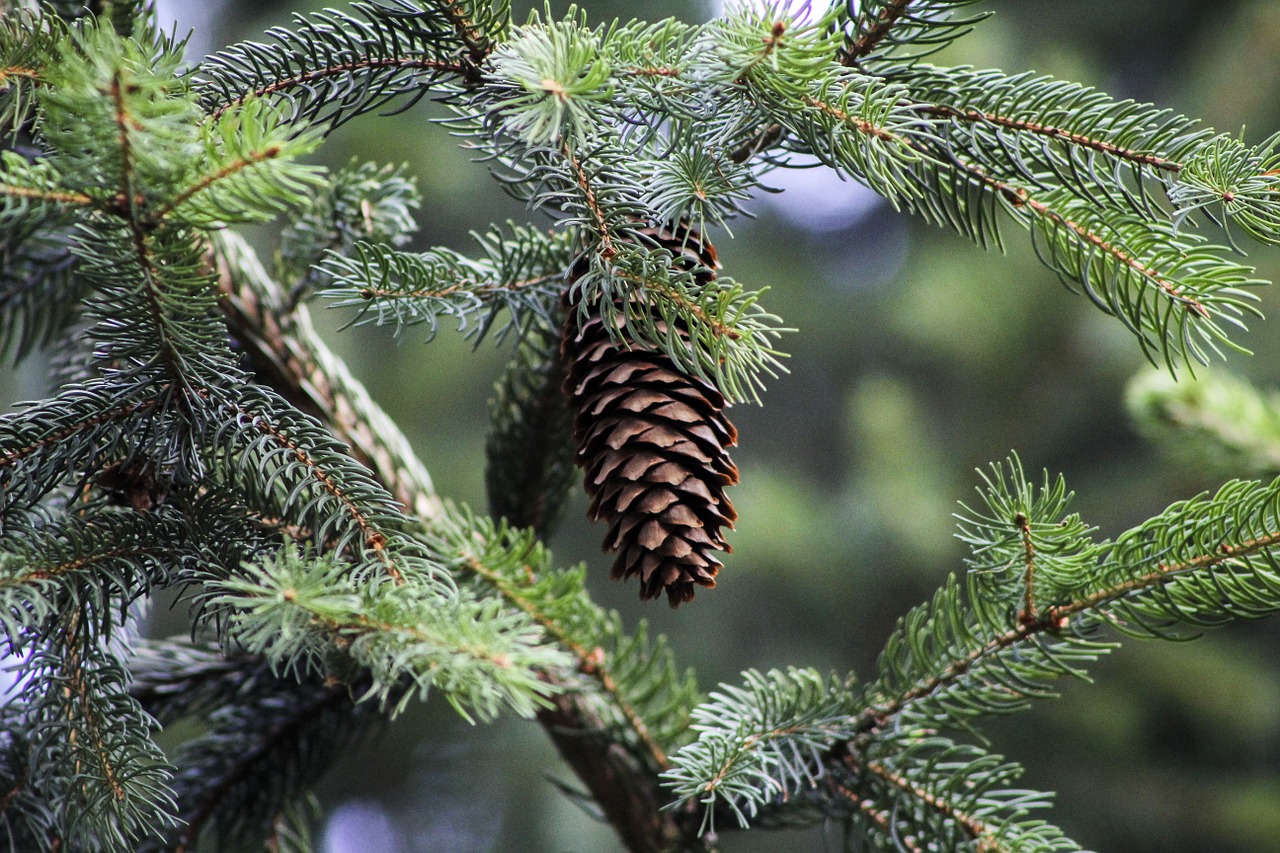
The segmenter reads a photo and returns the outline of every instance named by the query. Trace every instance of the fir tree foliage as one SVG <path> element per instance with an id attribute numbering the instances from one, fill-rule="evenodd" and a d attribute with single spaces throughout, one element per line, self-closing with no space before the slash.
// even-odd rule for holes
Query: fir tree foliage
<path id="1" fill-rule="evenodd" d="M 348 255 L 330 254 L 318 268 L 332 281 L 323 295 L 334 300 L 335 307 L 359 307 L 353 323 L 394 324 L 397 333 L 407 326 L 426 324 L 428 339 L 435 336 L 441 317 L 452 317 L 478 341 L 501 316 L 512 322 L 551 324 L 563 274 L 575 253 L 566 233 L 539 232 L 520 226 L 510 225 L 475 236 L 483 256 L 474 259 L 442 247 L 422 253 L 400 252 L 384 244 L 357 242 Z M 470 327 L 468 321 L 483 310 L 483 315 Z M 497 336 L 501 339 L 509 326 L 503 324 Z"/>
<path id="2" fill-rule="evenodd" d="M 781 373 L 784 321 L 765 310 L 765 291 L 718 273 L 710 238 L 742 214 L 771 171 L 821 163 L 881 194 L 892 206 L 996 248 L 1011 227 L 1026 231 L 1044 264 L 1131 330 L 1150 359 L 1173 370 L 1240 345 L 1230 336 L 1256 313 L 1253 270 L 1237 260 L 1237 236 L 1280 242 L 1276 136 L 1254 146 L 1167 111 L 1043 76 L 928 64 L 926 57 L 982 21 L 973 0 L 867 0 L 785 11 L 765 2 L 738 2 L 709 24 L 631 21 L 589 26 L 584 12 L 538 13 L 515 25 L 506 0 L 392 0 L 311 14 L 193 64 L 182 41 L 159 33 L 143 3 L 8 5 L 0 30 L 0 352 L 20 360 L 57 341 L 59 388 L 0 420 L 0 632 L 23 677 L 0 711 L 0 838 L 20 850 L 187 850 L 201 844 L 308 850 L 312 782 L 345 748 L 412 703 L 436 694 L 477 722 L 508 712 L 538 719 L 631 850 L 709 849 L 707 830 L 841 820 L 848 849 L 1078 850 L 1043 816 L 1049 795 L 1016 787 L 1020 765 L 990 752 L 980 733 L 986 718 L 1025 710 L 1118 645 L 1118 637 L 1176 638 L 1280 607 L 1280 482 L 1229 481 L 1108 540 L 1073 513 L 1061 479 L 1029 480 L 1015 456 L 983 473 L 980 500 L 960 514 L 970 565 L 899 622 L 868 681 L 800 669 L 752 673 L 704 699 L 665 641 L 589 600 L 583 567 L 561 568 L 543 543 L 569 488 L 558 332 L 599 316 L 613 344 L 655 351 L 732 401 L 759 400 L 765 382 Z M 360 322 L 436 332 L 442 321 L 515 348 L 494 400 L 487 480 L 493 519 L 439 498 L 404 436 L 314 332 L 304 300 L 313 290 Z M 336 126 L 429 99 L 448 106 L 444 125 L 510 193 L 542 218 L 478 233 L 471 254 L 444 246 L 408 251 L 419 195 L 407 170 L 355 162 L 332 175 L 306 161 Z M 191 640 L 138 638 L 138 608 L 160 589 L 177 590 L 190 608 Z M 274 278 L 230 226 L 283 219 Z M 165 753 L 153 738 L 158 726 L 203 718 L 201 733 Z M 653 232 L 688 236 L 683 246 L 655 243 Z"/>
<path id="3" fill-rule="evenodd" d="M 699 740 L 677 753 L 668 776 L 679 795 L 707 803 L 710 814 L 724 804 L 744 823 L 758 814 L 813 809 L 806 792 L 821 790 L 826 809 L 842 801 L 847 816 L 868 834 L 948 839 L 950 845 L 973 844 L 978 849 L 1077 849 L 1035 814 L 1049 802 L 1045 794 L 1002 790 L 1020 771 L 1017 765 L 987 753 L 976 725 L 985 717 L 1024 711 L 1036 700 L 1056 697 L 1055 682 L 1065 677 L 1087 678 L 1087 664 L 1117 647 L 1114 633 L 1141 638 L 1184 638 L 1233 619 L 1262 617 L 1280 609 L 1280 554 L 1275 533 L 1280 482 L 1230 481 L 1215 493 L 1176 503 L 1157 516 L 1111 540 L 1095 540 L 1093 529 L 1067 510 L 1070 497 L 1061 478 L 1029 483 L 1016 456 L 984 473 L 981 505 L 963 511 L 960 532 L 974 554 L 963 580 L 953 576 L 932 600 L 904 616 L 883 650 L 876 676 L 853 692 L 836 680 L 828 687 L 816 673 L 747 674 L 746 687 L 724 687 L 694 713 Z M 804 701 L 789 700 L 803 687 L 818 694 Z M 956 741 L 937 732 L 961 733 L 977 742 Z"/>

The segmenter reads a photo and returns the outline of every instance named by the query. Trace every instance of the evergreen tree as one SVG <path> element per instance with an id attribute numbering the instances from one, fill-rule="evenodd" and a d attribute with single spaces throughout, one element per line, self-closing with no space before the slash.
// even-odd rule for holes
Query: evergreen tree
<path id="1" fill-rule="evenodd" d="M 711 598 L 734 513 L 727 404 L 759 401 L 789 330 L 755 292 L 718 269 L 713 243 L 769 174 L 811 158 L 873 189 L 896 207 L 990 247 L 1022 228 L 1046 266 L 1126 327 L 1166 375 L 1183 375 L 1236 344 L 1229 335 L 1256 314 L 1253 270 L 1236 260 L 1242 240 L 1280 242 L 1280 137 L 1252 145 L 1161 109 L 1047 77 L 930 64 L 929 55 L 981 23 L 973 0 L 865 0 L 790 11 L 744 1 L 706 25 L 636 21 L 591 27 L 579 11 L 514 23 L 504 0 L 392 0 L 317 13 L 191 64 L 144 3 L 9 2 L 0 31 L 0 242 L 0 350 L 17 361 L 49 349 L 51 396 L 0 420 L 0 631 L 21 676 L 0 710 L 0 843 L 21 851 L 310 849 L 311 785 L 344 749 L 432 692 L 478 723 L 506 713 L 537 719 L 630 851 L 713 850 L 728 831 L 835 820 L 849 850 L 1078 850 L 1046 817 L 1047 794 L 1015 788 L 1021 767 L 989 750 L 981 726 L 1029 707 L 1129 636 L 1170 639 L 1280 609 L 1280 482 L 1232 480 L 1107 540 L 1073 512 L 1061 477 L 1027 477 L 1016 455 L 991 465 L 960 527 L 973 556 L 929 601 L 903 616 L 866 682 L 800 669 L 748 673 L 704 697 L 665 644 L 588 599 L 583 568 L 560 567 L 544 546 L 580 464 L 619 577 L 639 576 L 641 597 Z M 313 294 L 362 321 L 399 328 L 453 321 L 473 337 L 512 343 L 510 364 L 495 394 L 488 446 L 490 517 L 440 497 L 400 431 L 314 331 L 306 303 Z M 412 175 L 362 162 L 330 174 L 306 162 L 333 128 L 429 99 L 450 109 L 447 128 L 480 155 L 502 187 L 543 217 L 477 234 L 475 252 L 405 250 L 420 205 Z M 1134 390 L 1134 405 L 1218 452 L 1229 473 L 1273 473 L 1277 404 L 1235 383 L 1191 399 L 1155 382 Z M 138 613 L 153 594 L 173 590 L 189 607 L 191 636 L 159 642 L 140 635 Z M 234 225 L 280 222 L 276 269 L 269 273 Z M 185 719 L 201 723 L 188 741 L 161 751 L 156 732 Z"/>

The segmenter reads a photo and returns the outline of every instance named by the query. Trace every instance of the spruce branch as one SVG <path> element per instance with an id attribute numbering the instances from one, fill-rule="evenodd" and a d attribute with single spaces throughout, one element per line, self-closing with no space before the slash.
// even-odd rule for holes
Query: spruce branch
<path id="1" fill-rule="evenodd" d="M 177 750 L 175 783 L 180 823 L 142 848 L 149 853 L 162 850 L 177 853 L 196 849 L 199 842 L 213 840 L 221 849 L 238 844 L 255 844 L 276 834 L 276 824 L 306 800 L 311 783 L 343 752 L 378 728 L 380 715 L 373 703 L 354 703 L 349 685 L 311 678 L 300 683 L 276 679 L 262 660 L 250 658 L 233 663 L 222 661 L 228 672 L 217 671 L 216 680 L 228 683 L 230 701 L 214 704 L 203 733 Z"/>
<path id="2" fill-rule="evenodd" d="M 762 291 L 749 291 L 730 278 L 719 276 L 699 258 L 691 261 L 689 253 L 678 253 L 639 234 L 631 239 L 637 244 L 606 259 L 604 252 L 592 258 L 586 271 L 575 279 L 573 289 L 580 316 L 589 308 L 601 311 L 605 328 L 621 343 L 625 337 L 666 353 L 681 370 L 710 382 L 732 400 L 758 400 L 765 376 L 776 376 L 785 369 L 775 342 L 790 329 L 782 325 L 782 319 L 765 311 L 759 302 Z M 687 340 L 678 330 L 687 330 Z"/>
<path id="3" fill-rule="evenodd" d="M 289 289 L 290 304 L 296 304 L 316 287 L 330 282 L 318 265 L 328 251 L 349 258 L 357 242 L 364 241 L 392 247 L 404 246 L 416 228 L 416 212 L 422 204 L 415 178 L 406 174 L 406 167 L 379 166 L 354 160 L 332 175 L 322 191 L 313 194 L 280 233 L 276 278 Z"/>
<path id="4" fill-rule="evenodd" d="M 129 668 L 131 679 L 129 693 L 149 715 L 164 725 L 211 710 L 232 700 L 240 693 L 250 689 L 248 685 L 263 672 L 265 661 L 260 657 L 241 654 L 228 655 L 213 641 L 184 638 L 138 639 L 133 645 Z"/>
<path id="5" fill-rule="evenodd" d="M 662 810 L 667 797 L 660 789 L 657 774 L 669 765 L 667 748 L 685 738 L 689 712 L 698 694 L 691 672 L 680 672 L 663 637 L 650 642 L 643 622 L 631 636 L 623 629 L 621 618 L 592 604 L 585 592 L 585 570 L 553 571 L 547 564 L 547 555 L 528 533 L 492 528 L 481 522 L 478 528 L 489 535 L 476 538 L 474 528 L 454 523 L 434 527 L 434 535 L 444 536 L 442 551 L 460 554 L 454 570 L 474 576 L 481 586 L 499 592 L 508 605 L 530 616 L 548 636 L 575 657 L 574 669 L 544 671 L 541 677 L 558 690 L 551 696 L 552 705 L 537 716 L 567 763 L 572 766 L 630 850 L 658 853 L 678 845 L 697 846 L 697 818 L 690 809 Z M 491 549 L 499 545 L 498 560 Z"/>
<path id="6" fill-rule="evenodd" d="M 475 81 L 478 58 L 486 51 L 458 29 L 460 4 L 441 0 L 433 12 L 405 0 L 396 0 L 390 5 L 356 2 L 349 13 L 331 10 L 295 17 L 293 28 L 277 27 L 268 31 L 269 43 L 247 42 L 220 50 L 205 59 L 198 70 L 195 83 L 204 109 L 214 120 L 228 109 L 251 98 L 263 98 L 286 107 L 291 121 L 334 129 L 352 118 L 394 104 L 397 110 L 407 109 L 428 93 L 456 94 L 459 81 Z"/>
<path id="7" fill-rule="evenodd" d="M 434 0 L 430 0 L 430 6 L 445 18 L 465 47 L 468 69 L 465 76 L 472 85 L 480 81 L 478 67 L 492 53 L 496 38 L 507 37 L 510 17 L 510 0 Z"/>
<path id="8" fill-rule="evenodd" d="M 135 394 L 122 400 L 118 389 L 101 382 L 67 388 L 58 396 L 0 419 L 0 517 L 33 505 L 61 483 L 79 478 L 81 472 L 99 469 L 111 458 L 124 458 L 143 453 L 159 459 L 170 455 L 159 449 L 154 413 L 165 410 L 169 387 L 148 388 L 149 394 Z"/>
<path id="9" fill-rule="evenodd" d="M 74 274 L 76 262 L 68 247 L 71 223 L 58 212 L 28 229 L 6 228 L 0 235 L 0 252 L 7 260 L 0 272 L 0 357 L 9 356 L 15 364 L 30 355 L 34 350 L 51 342 L 68 327 L 78 313 L 86 288 L 84 282 Z"/>
<path id="10" fill-rule="evenodd" d="M 893 837 L 902 834 L 914 839 L 927 839 L 948 849 L 971 849 L 1001 853 L 1025 850 L 1046 851 L 1078 851 L 1079 846 L 1064 836 L 1058 828 L 1031 816 L 1051 805 L 1048 794 L 1010 787 L 1022 774 L 1022 768 L 980 748 L 958 744 L 943 736 L 914 736 L 890 759 L 846 760 L 844 786 L 859 785 L 867 802 L 897 802 L 893 816 L 886 825 L 867 826 L 868 834 L 892 844 Z M 866 819 L 864 808 L 853 814 L 856 823 Z"/>
<path id="11" fill-rule="evenodd" d="M 11 525 L 0 539 L 0 627 L 9 650 L 20 652 L 35 640 L 47 640 L 72 613 L 78 613 L 76 642 L 108 640 L 127 620 L 129 605 L 155 587 L 168 585 L 184 563 L 201 558 L 201 551 L 186 544 L 191 534 L 183 519 L 167 512 L 121 514 L 107 511 L 74 517 L 36 527 L 25 524 Z"/>
<path id="12" fill-rule="evenodd" d="M 1221 324 L 1241 326 L 1244 315 L 1257 314 L 1249 288 L 1259 284 L 1248 267 L 1225 260 L 1227 250 L 1207 244 L 1202 236 L 1178 231 L 1171 223 L 1154 222 L 1134 213 L 1103 210 L 1064 191 L 1031 187 L 989 175 L 983 168 L 939 147 L 935 130 L 912 117 L 891 92 L 871 85 L 860 94 L 844 82 L 827 84 L 819 92 L 804 96 L 801 103 L 818 122 L 795 130 L 808 149 L 832 165 L 851 172 L 894 203 L 982 242 L 999 239 L 998 214 L 1005 215 L 1032 232 L 1041 261 L 1075 284 L 1103 310 L 1116 316 L 1135 334 L 1149 359 L 1163 361 L 1173 370 L 1180 362 L 1203 361 L 1223 347 L 1235 348 Z"/>
<path id="13" fill-rule="evenodd" d="M 651 641 L 643 621 L 629 636 L 619 616 L 593 605 L 586 595 L 584 569 L 556 570 L 549 565 L 549 554 L 529 533 L 463 514 L 458 513 L 431 528 L 429 538 L 438 552 L 457 555 L 453 567 L 458 574 L 471 576 L 499 592 L 510 606 L 529 615 L 548 635 L 574 655 L 577 674 L 594 682 L 603 694 L 603 704 L 589 695 L 585 700 L 594 707 L 593 717 L 606 717 L 622 739 L 635 742 L 640 760 L 654 773 L 669 766 L 666 750 L 686 735 L 689 711 L 698 693 L 690 672 L 680 672 L 663 637 Z"/>
<path id="14" fill-rule="evenodd" d="M 19 139 L 32 122 L 38 101 L 38 89 L 44 82 L 44 71 L 59 42 L 65 35 L 65 23 L 58 15 L 24 7 L 14 9 L 8 9 L 0 22 L 0 136 L 10 143 Z"/>
<path id="15" fill-rule="evenodd" d="M 878 810 L 861 807 L 862 801 L 895 803 L 891 812 L 915 838 L 939 838 L 968 822 L 963 844 L 989 838 L 990 849 L 1014 849 L 1027 838 L 1056 851 L 1069 844 L 1056 829 L 1024 813 L 1043 804 L 1038 795 L 997 794 L 1017 770 L 976 747 L 957 745 L 928 733 L 940 730 L 972 731 L 977 718 L 1025 710 L 1033 700 L 1055 696 L 1053 684 L 1063 676 L 1086 677 L 1085 666 L 1118 645 L 1099 636 L 1103 627 L 1148 639 L 1179 636 L 1236 618 L 1253 618 L 1280 610 L 1280 483 L 1231 482 L 1216 493 L 1181 502 L 1113 540 L 1095 542 L 1077 516 L 1064 514 L 1069 498 L 1060 478 L 1032 487 L 1015 458 L 984 475 L 984 509 L 966 509 L 962 534 L 975 553 L 964 582 L 952 577 L 931 601 L 904 617 L 882 653 L 877 676 L 857 692 L 807 676 L 820 697 L 796 702 L 791 679 L 747 673 L 745 688 L 722 689 L 694 712 L 699 739 L 676 754 L 667 777 L 680 799 L 701 798 L 711 812 L 725 805 L 743 822 L 760 814 L 808 808 L 805 793 L 833 783 L 855 793 L 849 815 L 876 833 Z M 994 823 L 979 817 L 987 809 L 1001 817 Z M 866 785 L 892 788 L 868 795 Z M 809 717 L 829 705 L 830 714 Z"/>
<path id="16" fill-rule="evenodd" d="M 1270 245 L 1280 244 L 1280 133 L 1253 147 L 1224 135 L 1215 137 L 1191 153 L 1177 183 L 1170 188 L 1170 197 L 1181 220 L 1200 210 L 1211 216 L 1216 214 L 1228 223 L 1234 223 L 1253 238 Z"/>
<path id="17" fill-rule="evenodd" d="M 662 774 L 678 800 L 699 801 L 707 806 L 705 813 L 709 829 L 714 831 L 715 806 L 725 805 L 744 828 L 758 812 L 761 805 L 775 799 L 784 800 L 815 784 L 823 774 L 823 756 L 835 745 L 853 708 L 849 685 L 810 670 L 793 669 L 762 674 L 755 671 L 744 672 L 744 687 L 722 686 L 693 710 L 692 728 L 699 738 L 679 751 L 674 766 Z"/>
<path id="18" fill-rule="evenodd" d="M 41 161 L 33 162 L 14 151 L 0 151 L 0 223 L 7 229 L 30 229 L 66 206 L 88 207 L 95 201 L 86 194 L 66 189 L 62 178 L 50 163 Z"/>
<path id="19" fill-rule="evenodd" d="M 224 231 L 214 241 L 212 263 L 216 266 L 223 307 L 232 334 L 249 352 L 251 363 L 267 383 L 300 409 L 322 419 L 340 439 L 350 445 L 354 458 L 371 469 L 376 479 L 389 489 L 398 503 L 422 521 L 437 517 L 442 510 L 430 477 L 397 425 L 372 400 L 363 386 L 321 339 L 315 330 L 306 306 L 288 307 L 288 295 L 264 269 L 251 248 L 240 238 Z"/>
<path id="20" fill-rule="evenodd" d="M 267 221 L 302 203 L 319 182 L 319 168 L 295 162 L 318 146 L 319 139 L 316 133 L 299 132 L 297 128 L 283 122 L 281 112 L 254 98 L 224 112 L 214 121 L 202 124 L 202 156 L 190 168 L 182 187 L 151 216 L 158 220 L 168 217 L 201 228 L 210 228 L 234 222 Z"/>
<path id="21" fill-rule="evenodd" d="M 995 176 L 1064 188 L 1099 206 L 1120 206 L 1154 219 L 1169 220 L 1168 202 L 1154 197 L 1171 193 L 1186 162 L 1216 136 L 1195 121 L 1152 105 L 1114 99 L 1090 87 L 1029 73 L 1007 75 L 1002 71 L 915 65 L 893 78 L 907 87 L 923 113 L 947 119 L 947 144 Z"/>
<path id="22" fill-rule="evenodd" d="M 982 12 L 962 17 L 958 15 L 963 7 L 973 5 L 977 0 L 846 0 L 836 6 L 844 8 L 846 47 L 842 50 L 841 61 L 849 66 L 908 63 L 933 53 L 966 34 L 991 13 Z"/>
<path id="23" fill-rule="evenodd" d="M 728 278 L 720 278 L 704 263 L 691 264 L 684 254 L 656 245 L 644 232 L 654 214 L 646 213 L 638 181 L 652 178 L 657 170 L 640 165 L 645 174 L 628 174 L 631 158 L 608 136 L 593 136 L 570 144 L 565 140 L 556 152 L 535 147 L 526 161 L 508 161 L 514 182 L 527 192 L 531 206 L 554 206 L 565 230 L 579 235 L 587 256 L 585 270 L 573 284 L 580 321 L 597 308 L 605 312 L 605 327 L 621 344 L 623 334 L 665 353 L 684 371 L 708 380 L 736 400 L 756 399 L 765 377 L 782 369 L 774 342 L 788 329 L 759 305 L 760 293 L 746 290 Z M 726 181 L 721 194 L 731 199 L 741 185 Z M 671 191 L 670 184 L 655 183 L 656 192 Z M 689 330 L 687 339 L 678 333 L 679 327 Z"/>
<path id="24" fill-rule="evenodd" d="M 440 501 L 403 436 L 315 336 L 300 297 L 318 279 L 389 324 L 456 318 L 482 335 L 503 311 L 522 334 L 554 324 L 556 292 L 567 269 L 582 313 L 603 312 L 619 339 L 656 349 L 740 399 L 755 394 L 781 328 L 749 292 L 715 273 L 714 253 L 690 224 L 726 224 L 762 173 L 802 151 L 862 181 L 901 207 L 996 246 L 1006 218 L 1030 231 L 1047 264 L 1132 328 L 1153 360 L 1204 360 L 1251 311 L 1252 273 L 1198 231 L 1206 221 L 1277 239 L 1276 140 L 1252 148 L 1173 116 L 1052 81 L 923 66 L 918 55 L 962 32 L 964 0 L 851 4 L 813 20 L 746 8 L 708 26 L 626 24 L 589 30 L 579 15 L 510 31 L 506 2 L 403 1 L 299 19 L 272 44 L 235 47 L 207 64 L 203 83 L 182 76 L 176 47 L 129 20 L 138 3 L 103 5 L 114 30 L 87 21 L 0 75 L 0 119 L 43 125 L 39 146 L 4 158 L 0 218 L 18 261 L 0 293 L 20 353 L 65 325 L 66 317 L 21 307 L 66 291 L 84 299 L 91 352 L 59 396 L 0 421 L 0 481 L 4 518 L 0 621 L 55 692 L 25 686 L 21 707 L 0 709 L 0 815 L 16 838 L 70 847 L 141 842 L 143 826 L 165 830 L 164 850 L 267 837 L 288 844 L 305 813 L 305 781 L 376 717 L 437 689 L 465 713 L 487 719 L 505 708 L 538 718 L 632 850 L 698 845 L 697 799 L 716 817 L 768 822 L 841 816 L 870 844 L 998 850 L 1074 848 L 1034 815 L 1047 798 L 1011 787 L 1021 768 L 949 736 L 1026 707 L 1112 647 L 1106 628 L 1144 637 L 1178 636 L 1280 608 L 1280 485 L 1238 482 L 1179 504 L 1114 540 L 1099 541 L 1068 508 L 1060 480 L 1030 487 L 1016 460 L 986 476 L 982 508 L 966 511 L 961 533 L 974 549 L 968 572 L 904 618 L 865 688 L 801 670 L 748 676 L 692 711 L 697 690 L 663 645 L 588 601 L 581 570 L 556 571 L 532 532 L 512 530 Z M 384 105 L 406 106 L 427 95 L 449 100 L 462 116 L 455 124 L 516 196 L 556 217 L 553 236 L 517 227 L 481 237 L 481 256 L 399 252 L 414 194 L 401 183 L 379 197 L 366 170 L 325 182 L 295 160 L 319 141 L 306 120 L 336 124 Z M 177 649 L 139 663 L 148 680 L 130 695 L 116 646 L 129 603 L 158 587 L 200 583 L 195 619 L 251 653 L 232 662 Z M 174 810 L 140 697 L 170 718 L 225 711 L 180 760 L 173 786 L 186 829 L 160 826 Z M 264 221 L 303 205 L 281 288 L 235 237 L 206 233 L 226 222 Z M 92 798 L 83 827 L 36 804 L 68 789 Z M 274 761 L 288 769 L 254 812 L 251 781 Z M 22 718 L 74 722 L 71 750 Z M 219 294 L 236 349 L 267 388 L 257 388 L 237 363 L 214 306 Z M 519 365 L 529 377 L 548 365 L 545 341 Z M 688 801 L 663 811 L 662 771 Z M 547 376 L 539 376 L 520 413 L 546 400 Z M 525 519 L 545 531 L 548 516 L 536 508 Z"/>
<path id="25" fill-rule="evenodd" d="M 233 461 L 239 481 L 247 481 L 249 500 L 310 530 L 316 544 L 338 554 L 350 549 L 356 566 L 382 574 L 399 586 L 411 577 L 443 584 L 447 582 L 400 531 L 409 520 L 400 513 L 390 495 L 316 422 L 301 412 L 292 412 L 282 399 L 265 389 L 249 386 L 239 396 L 221 399 L 215 404 L 228 416 L 219 422 L 209 441 Z M 261 480 L 242 476 L 249 469 L 260 473 Z"/>
<path id="26" fill-rule="evenodd" d="M 498 48 L 488 62 L 494 78 L 485 87 L 501 131 L 533 147 L 554 147 L 562 141 L 577 138 L 599 123 L 599 112 L 612 96 L 611 67 L 601 49 L 598 34 L 585 28 L 585 22 L 575 15 L 563 21 L 536 22 L 514 30 L 512 39 Z"/>
<path id="27" fill-rule="evenodd" d="M 448 563 L 455 572 L 473 575 L 543 627 L 551 638 L 573 638 L 572 645 L 561 640 L 577 660 L 573 667 L 541 671 L 557 710 L 540 712 L 539 719 L 598 802 L 608 804 L 617 831 L 637 850 L 664 851 L 672 839 L 692 840 L 698 829 L 667 811 L 654 816 L 653 804 L 665 802 L 652 763 L 685 732 L 688 710 L 697 694 L 691 675 L 679 672 L 665 643 L 627 637 L 616 614 L 605 615 L 585 598 L 583 572 L 542 571 L 531 578 L 526 567 L 539 564 L 526 558 L 505 558 L 503 568 L 478 557 L 491 537 L 475 536 L 476 516 L 465 516 L 465 523 L 441 505 L 422 466 L 404 440 L 383 442 L 400 434 L 310 328 L 305 305 L 283 314 L 284 295 L 246 245 L 223 234 L 219 239 L 219 267 L 233 334 L 262 344 L 254 348 L 277 366 L 281 388 L 307 396 L 334 430 L 360 448 L 376 438 L 378 450 L 367 454 L 374 475 L 408 507 L 427 506 L 427 542 L 439 536 L 432 553 L 462 557 Z M 637 752 L 616 749 L 599 732 L 620 732 L 623 739 L 641 744 Z M 604 703 L 593 698 L 595 688 L 578 693 L 584 677 L 603 688 Z M 514 556 L 524 553 L 515 542 L 502 546 L 500 553 Z M 656 818 L 662 832 L 653 833 Z M 631 696 L 645 697 L 643 706 Z"/>
<path id="28" fill-rule="evenodd" d="M 27 664 L 32 676 L 16 699 L 24 720 L 18 733 L 26 745 L 29 776 L 43 798 L 55 805 L 55 837 L 40 839 L 40 844 L 75 849 L 128 849 L 153 832 L 172 825 L 173 802 L 168 787 L 171 772 L 160 751 L 151 740 L 154 724 L 125 692 L 127 678 L 114 655 L 94 643 L 77 644 L 74 614 L 63 621 L 68 632 L 66 645 L 56 642 L 33 650 Z"/>
<path id="29" fill-rule="evenodd" d="M 546 234 L 518 226 L 509 226 L 510 234 L 496 228 L 483 235 L 475 235 L 485 255 L 475 260 L 441 247 L 422 253 L 401 252 L 382 245 L 358 242 L 351 257 L 329 254 L 319 269 L 333 284 L 321 295 L 334 300 L 334 307 L 359 307 L 352 324 L 370 323 L 395 325 L 397 334 L 410 325 L 426 324 L 428 340 L 435 336 L 441 317 L 451 317 L 478 343 L 504 310 L 510 320 L 496 333 L 500 340 L 512 326 L 524 327 L 534 322 L 550 325 L 549 309 L 562 289 L 561 279 L 574 254 L 574 246 L 564 233 Z M 478 321 L 468 329 L 468 321 L 477 314 Z"/>
<path id="30" fill-rule="evenodd" d="M 558 311 L 555 319 L 561 321 L 549 328 L 534 324 L 517 342 L 515 355 L 497 383 L 490 404 L 490 429 L 486 439 L 486 462 L 485 481 L 490 515 L 517 528 L 531 528 L 543 540 L 548 539 L 558 522 L 576 477 L 572 432 L 572 419 L 562 387 L 567 375 L 560 353 L 560 330 L 563 320 Z"/>
<path id="31" fill-rule="evenodd" d="M 430 583 L 406 582 L 391 596 L 377 579 L 362 582 L 339 561 L 314 557 L 287 548 L 269 561 L 246 568 L 245 578 L 226 581 L 213 606 L 230 608 L 233 633 L 251 654 L 261 654 L 288 672 L 302 673 L 328 655 L 348 659 L 373 679 L 362 697 L 396 714 L 413 699 L 424 699 L 433 687 L 465 717 L 490 721 L 504 708 L 528 717 L 545 704 L 550 687 L 533 673 L 562 666 L 566 660 L 560 651 L 540 644 L 540 631 L 492 603 L 442 595 Z"/>

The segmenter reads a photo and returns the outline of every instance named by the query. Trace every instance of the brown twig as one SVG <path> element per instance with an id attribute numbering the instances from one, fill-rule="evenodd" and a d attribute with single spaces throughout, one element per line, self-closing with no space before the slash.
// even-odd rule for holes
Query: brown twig
<path id="1" fill-rule="evenodd" d="M 1037 618 L 1034 595 L 1036 560 L 1036 553 L 1029 520 L 1025 513 L 1018 512 L 1014 520 L 1022 541 L 1024 556 L 1024 599 L 1023 608 L 1019 615 L 1019 621 L 1026 623 L 1034 623 Z"/>
<path id="2" fill-rule="evenodd" d="M 889 33 L 897 22 L 907 10 L 913 0 L 887 0 L 883 5 L 871 25 L 861 30 L 845 53 L 841 63 L 851 66 L 869 54 Z"/>
<path id="3" fill-rule="evenodd" d="M 1177 173 L 1184 167 L 1181 163 L 1153 154 L 1146 153 L 1055 126 L 988 112 L 945 105 L 928 105 L 920 108 L 921 113 L 959 121 L 990 124 L 1028 133 L 1032 135 L 1058 139 L 1077 147 L 1093 150 L 1121 160 L 1151 167 L 1159 170 Z"/>

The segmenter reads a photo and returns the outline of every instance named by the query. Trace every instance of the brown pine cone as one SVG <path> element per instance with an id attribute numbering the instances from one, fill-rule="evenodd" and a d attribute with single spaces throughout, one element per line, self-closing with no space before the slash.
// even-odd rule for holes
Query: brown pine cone
<path id="1" fill-rule="evenodd" d="M 586 489 L 591 498 L 588 514 L 593 520 L 605 519 L 611 524 L 602 547 L 619 553 L 610 574 L 617 580 L 639 575 L 641 599 L 650 600 L 665 590 L 672 608 L 693 598 L 696 585 L 712 587 L 721 564 L 714 551 L 730 551 L 720 528 L 732 527 L 737 515 L 723 488 L 738 481 L 738 472 L 725 450 L 736 443 L 737 431 L 724 415 L 725 398 L 713 385 L 681 371 L 666 354 L 627 337 L 621 304 L 615 314 L 620 344 L 611 339 L 598 310 L 579 326 L 577 305 L 570 303 L 561 349 L 569 367 L 565 387 L 573 407 L 577 464 L 584 469 Z M 715 263 L 714 250 L 690 230 L 678 235 L 652 228 L 641 235 L 681 257 L 696 257 L 708 276 Z M 686 329 L 677 332 L 687 340 Z"/>

